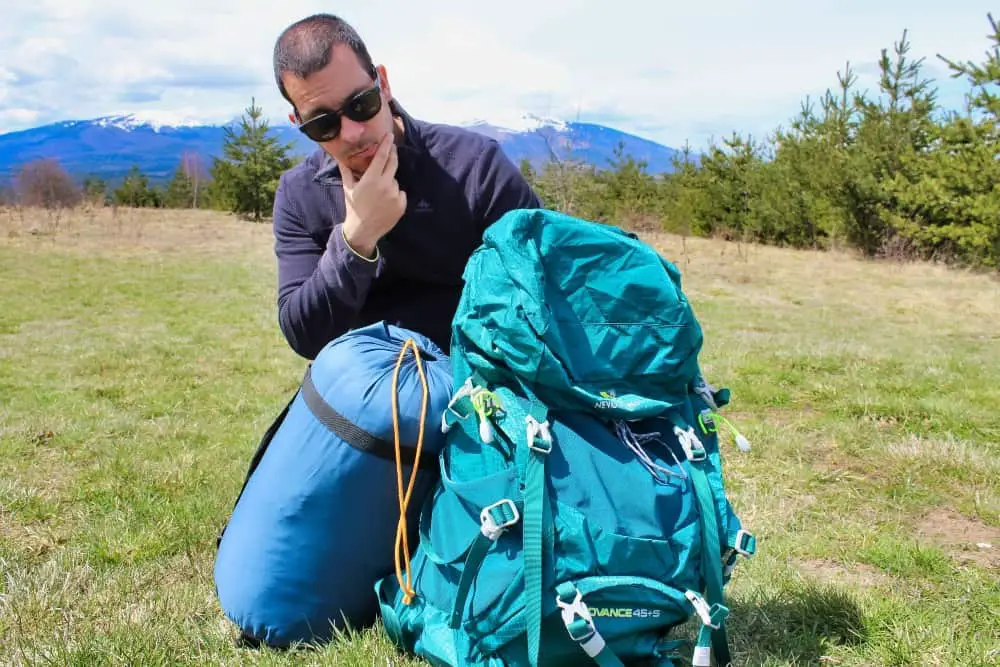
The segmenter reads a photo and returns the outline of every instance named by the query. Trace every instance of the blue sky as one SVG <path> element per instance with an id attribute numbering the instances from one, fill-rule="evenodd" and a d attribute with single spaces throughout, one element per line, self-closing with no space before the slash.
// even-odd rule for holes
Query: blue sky
<path id="1" fill-rule="evenodd" d="M 0 133 L 57 121 L 129 113 L 164 122 L 223 122 L 241 114 L 253 95 L 269 117 L 282 122 L 288 109 L 273 86 L 270 58 L 274 38 L 286 24 L 314 11 L 338 11 L 360 31 L 377 61 L 386 66 L 395 96 L 417 117 L 451 123 L 489 120 L 508 127 L 523 124 L 523 114 L 602 123 L 676 147 L 688 140 L 695 149 L 734 131 L 762 136 L 794 115 L 807 95 L 817 96 L 837 83 L 836 74 L 849 60 L 859 73 L 861 88 L 876 89 L 879 50 L 889 47 L 908 29 L 914 57 L 927 57 L 926 75 L 939 83 L 942 102 L 960 106 L 966 85 L 951 80 L 936 55 L 980 61 L 989 45 L 987 13 L 998 9 L 978 0 L 819 0 L 809 4 L 790 0 L 690 2 L 545 0 L 475 3 L 456 0 L 376 1 L 343 4 L 300 0 L 169 0 L 165 2 L 103 0 L 34 0 L 28 3 L 5 3 L 0 24 Z"/>

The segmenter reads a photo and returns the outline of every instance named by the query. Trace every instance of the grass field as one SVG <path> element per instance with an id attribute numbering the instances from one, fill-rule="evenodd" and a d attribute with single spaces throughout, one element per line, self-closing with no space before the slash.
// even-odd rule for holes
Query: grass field
<path id="1" fill-rule="evenodd" d="M 56 215 L 6 210 L 0 218 L 0 664 L 35 665 L 414 664 L 397 655 L 379 631 L 369 631 L 319 652 L 271 653 L 236 648 L 214 597 L 212 569 L 216 533 L 229 512 L 258 439 L 300 380 L 304 363 L 290 351 L 277 330 L 271 229 L 211 213 L 104 211 Z M 1000 665 L 1000 281 L 928 265 L 866 263 L 850 257 L 657 236 L 648 238 L 679 266 L 706 333 L 703 364 L 711 382 L 733 388 L 733 404 L 725 413 L 753 441 L 753 452 L 742 456 L 727 437 L 724 451 L 734 506 L 758 538 L 758 556 L 741 564 L 732 586 L 732 635 L 739 665 Z"/>

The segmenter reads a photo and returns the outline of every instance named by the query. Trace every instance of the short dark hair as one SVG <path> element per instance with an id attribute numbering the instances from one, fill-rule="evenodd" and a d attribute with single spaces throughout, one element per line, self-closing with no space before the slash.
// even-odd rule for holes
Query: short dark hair
<path id="1" fill-rule="evenodd" d="M 288 26 L 279 36 L 274 47 L 273 58 L 274 75 L 279 90 L 284 98 L 294 106 L 284 86 L 281 75 L 288 73 L 298 77 L 304 78 L 321 70 L 329 64 L 333 47 L 339 44 L 346 44 L 353 50 L 364 70 L 374 74 L 374 64 L 363 41 L 353 27 L 341 18 L 331 14 L 322 13 L 308 16 Z"/>

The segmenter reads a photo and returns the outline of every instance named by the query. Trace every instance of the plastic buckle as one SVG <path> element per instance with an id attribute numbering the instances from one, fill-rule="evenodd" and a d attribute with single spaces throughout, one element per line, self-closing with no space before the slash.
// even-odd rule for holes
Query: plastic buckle
<path id="1" fill-rule="evenodd" d="M 705 409 L 700 412 L 698 416 L 699 424 L 704 434 L 717 433 L 718 431 L 718 426 L 713 418 L 711 409 Z"/>
<path id="2" fill-rule="evenodd" d="M 552 438 L 548 421 L 539 423 L 533 416 L 529 415 L 526 417 L 527 429 L 527 445 L 529 449 L 544 454 L 550 453 L 552 448 Z M 541 441 L 545 443 L 548 447 L 538 447 L 535 443 L 540 435 Z"/>
<path id="3" fill-rule="evenodd" d="M 689 427 L 686 431 L 675 426 L 674 431 L 689 461 L 695 462 L 704 461 L 707 457 L 707 453 L 693 429 Z"/>
<path id="4" fill-rule="evenodd" d="M 468 414 L 462 415 L 454 409 L 455 404 L 464 397 L 473 395 L 473 388 L 472 379 L 470 376 L 450 399 L 445 409 L 442 413 L 441 422 L 441 432 L 447 434 L 451 426 L 447 421 L 447 416 L 449 412 L 455 416 L 460 421 L 468 417 Z"/>
<path id="5" fill-rule="evenodd" d="M 753 556 L 753 552 L 749 551 L 750 545 L 755 539 L 753 534 L 741 528 L 737 532 L 734 542 L 734 546 L 733 548 L 735 552 L 747 558 L 751 558 Z"/>
<path id="6" fill-rule="evenodd" d="M 715 410 L 719 409 L 714 397 L 715 392 L 715 388 L 707 382 L 703 376 L 699 375 L 695 381 L 693 391 L 701 397 L 704 402 L 708 405 L 710 409 Z"/>
<path id="7" fill-rule="evenodd" d="M 492 541 L 496 541 L 507 528 L 517 523 L 521 518 L 515 503 L 511 500 L 505 498 L 490 505 L 482 509 L 480 514 L 481 526 L 481 532 Z M 505 505 L 509 506 L 513 518 L 499 523 L 498 524 L 491 511 Z"/>
<path id="8" fill-rule="evenodd" d="M 713 622 L 709 605 L 702 597 L 693 591 L 688 590 L 684 595 L 689 601 L 703 624 L 708 627 L 714 629 L 719 629 L 719 624 Z"/>
<path id="9" fill-rule="evenodd" d="M 593 636 L 596 632 L 591 613 L 582 600 L 582 595 L 578 589 L 574 599 L 571 603 L 564 602 L 557 594 L 556 599 L 556 603 L 560 607 L 562 620 L 571 638 L 575 641 L 580 642 L 584 642 Z M 576 617 L 578 617 L 585 621 L 588 631 L 586 634 L 579 636 L 573 635 L 571 627 Z"/>

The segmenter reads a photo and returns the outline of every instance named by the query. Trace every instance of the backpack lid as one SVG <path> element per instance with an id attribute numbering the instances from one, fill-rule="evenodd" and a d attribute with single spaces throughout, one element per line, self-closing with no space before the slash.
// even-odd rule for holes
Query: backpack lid
<path id="1" fill-rule="evenodd" d="M 703 342 L 702 330 L 681 288 L 680 271 L 635 235 L 619 228 L 543 209 L 521 209 L 508 212 L 484 231 L 483 244 L 472 254 L 464 272 L 465 285 L 452 326 L 452 357 L 455 386 L 474 374 L 491 385 L 515 386 L 554 409 L 597 411 L 612 418 L 642 418 L 656 415 L 683 403 L 699 371 L 697 358 Z"/>

